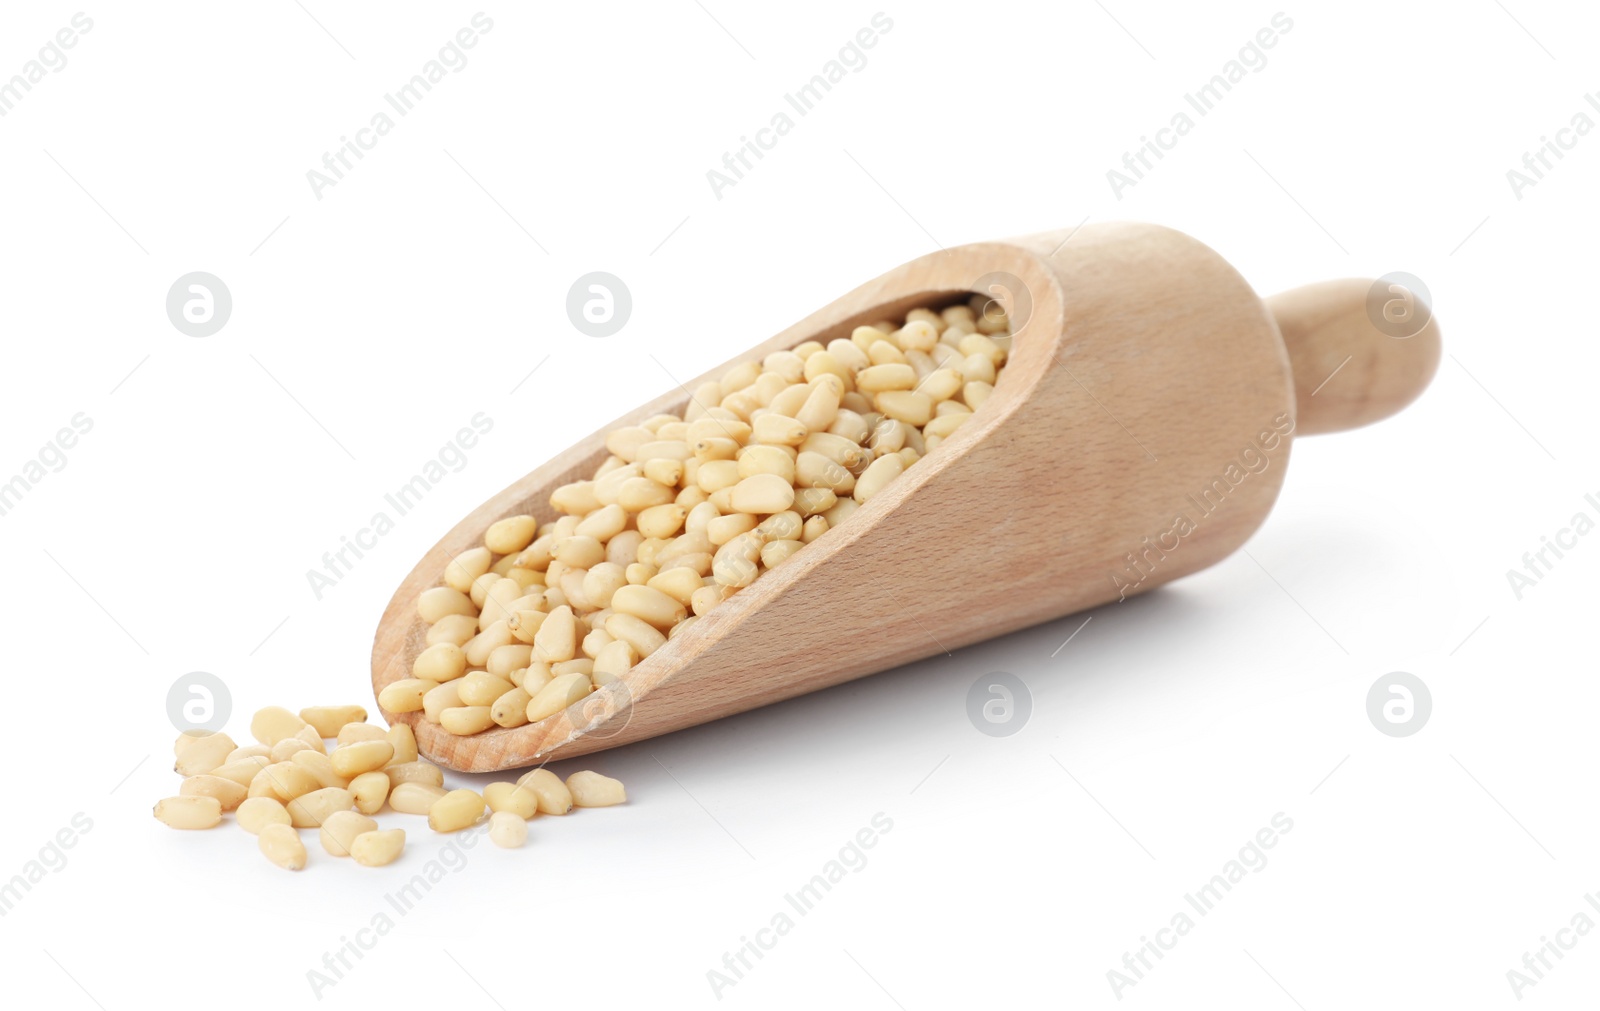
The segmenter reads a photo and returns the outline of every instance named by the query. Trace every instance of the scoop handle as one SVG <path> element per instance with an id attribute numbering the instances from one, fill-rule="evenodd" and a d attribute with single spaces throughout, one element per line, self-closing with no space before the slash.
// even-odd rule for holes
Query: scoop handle
<path id="1" fill-rule="evenodd" d="M 1415 400 L 1431 381 L 1441 357 L 1440 329 L 1425 296 L 1398 280 L 1349 278 L 1323 282 L 1289 290 L 1264 300 L 1276 321 L 1290 359 L 1297 402 L 1296 433 L 1302 435 L 1354 429 L 1388 417 Z"/>

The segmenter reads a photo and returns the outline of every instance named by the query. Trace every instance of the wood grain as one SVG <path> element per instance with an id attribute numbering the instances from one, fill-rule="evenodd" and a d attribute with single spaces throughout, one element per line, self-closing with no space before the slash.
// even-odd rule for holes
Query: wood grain
<path id="1" fill-rule="evenodd" d="M 457 738 L 414 714 L 384 714 L 413 724 L 422 754 L 453 769 L 480 772 L 518 767 L 630 743 L 796 696 L 1141 592 L 1210 565 L 1239 547 L 1262 522 L 1279 492 L 1292 443 L 1296 394 L 1287 351 L 1271 314 L 1243 279 L 1215 252 L 1181 233 L 1155 225 L 1114 223 L 949 249 L 917 259 L 863 285 L 735 360 L 747 360 L 812 339 L 847 337 L 855 325 L 990 288 L 1017 324 L 1009 361 L 991 398 L 973 419 L 841 525 L 715 609 L 612 685 L 540 723 Z M 547 495 L 560 484 L 588 477 L 605 457 L 604 433 L 661 412 L 681 412 L 689 397 L 681 387 L 624 415 L 482 504 L 441 539 L 400 586 L 379 623 L 373 649 L 374 690 L 407 675 L 426 633 L 413 604 L 455 554 L 477 544 L 491 521 L 520 512 L 554 520 Z M 690 389 L 734 365 L 731 361 L 686 384 Z M 1393 404 L 1387 393 L 1368 404 Z"/>
<path id="2" fill-rule="evenodd" d="M 1277 322 L 1289 354 L 1295 379 L 1300 435 L 1352 429 L 1380 420 L 1404 408 L 1422 392 L 1437 370 L 1442 351 L 1438 325 L 1430 310 L 1419 332 L 1395 337 L 1376 328 L 1369 315 L 1370 280 L 1353 278 L 1325 281 L 1275 295 L 1265 301 Z M 1396 330 L 1404 335 L 1409 327 Z"/>

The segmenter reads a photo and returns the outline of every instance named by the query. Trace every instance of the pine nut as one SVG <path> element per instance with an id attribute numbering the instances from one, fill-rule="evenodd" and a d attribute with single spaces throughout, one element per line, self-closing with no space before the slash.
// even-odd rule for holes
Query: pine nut
<path id="1" fill-rule="evenodd" d="M 527 706 L 526 715 L 529 722 L 537 722 L 564 709 L 585 697 L 594 688 L 590 679 L 586 674 L 572 673 L 556 677 L 533 697 Z"/>
<path id="2" fill-rule="evenodd" d="M 769 541 L 763 545 L 760 552 L 760 560 L 763 567 L 767 569 L 775 568 L 805 545 L 803 541 L 797 539 Z"/>
<path id="3" fill-rule="evenodd" d="M 573 806 L 573 797 L 568 787 L 549 769 L 540 768 L 528 772 L 518 779 L 517 785 L 531 791 L 537 799 L 539 813 L 551 815 L 564 815 L 570 812 Z"/>
<path id="4" fill-rule="evenodd" d="M 804 451 L 799 454 L 796 470 L 796 481 L 801 487 L 801 494 L 804 490 L 823 488 L 838 494 L 848 494 L 854 489 L 856 477 L 846 468 L 832 459 L 814 451 Z"/>
<path id="5" fill-rule="evenodd" d="M 685 566 L 674 566 L 653 577 L 645 586 L 664 594 L 681 604 L 687 606 L 694 592 L 703 585 L 703 578 L 696 569 Z M 710 562 L 709 557 L 700 555 Z"/>
<path id="6" fill-rule="evenodd" d="M 398 812 L 408 814 L 426 815 L 436 801 L 447 794 L 442 785 L 436 785 L 420 782 L 406 782 L 396 785 L 392 790 L 388 799 L 389 807 Z"/>
<path id="7" fill-rule="evenodd" d="M 226 763 L 236 747 L 232 739 L 224 733 L 195 734 L 185 733 L 179 736 L 174 745 L 176 759 L 174 770 L 184 777 L 209 773 Z"/>
<path id="8" fill-rule="evenodd" d="M 394 748 L 386 739 L 359 741 L 337 747 L 329 756 L 335 773 L 350 779 L 367 772 L 383 768 L 394 756 Z"/>
<path id="9" fill-rule="evenodd" d="M 945 438 L 952 434 L 971 417 L 971 413 L 952 413 L 933 418 L 924 428 L 925 438 Z"/>
<path id="10" fill-rule="evenodd" d="M 387 798 L 390 787 L 389 777 L 382 771 L 374 770 L 359 775 L 350 781 L 348 788 L 353 797 L 356 810 L 364 814 L 372 814 L 381 810 Z"/>
<path id="11" fill-rule="evenodd" d="M 853 497 L 856 502 L 865 503 L 905 470 L 905 464 L 899 455 L 889 455 L 874 460 L 861 475 L 857 482 Z"/>
<path id="12" fill-rule="evenodd" d="M 213 796 L 178 796 L 163 799 L 157 802 L 153 809 L 155 818 L 172 828 L 189 830 L 212 828 L 221 822 L 222 804 Z"/>
<path id="13" fill-rule="evenodd" d="M 354 861 L 360 865 L 372 867 L 384 866 L 394 862 L 403 852 L 405 841 L 405 832 L 399 829 L 364 832 L 352 840 L 348 848 Z"/>
<path id="14" fill-rule="evenodd" d="M 864 392 L 877 393 L 900 390 L 912 390 L 916 385 L 916 375 L 911 366 L 903 364 L 878 364 L 864 369 L 856 375 L 857 387 Z"/>
<path id="15" fill-rule="evenodd" d="M 936 403 L 956 403 L 949 399 L 959 393 L 964 383 L 964 378 L 958 370 L 950 368 L 940 368 L 931 373 L 920 385 L 918 389 Z"/>
<path id="16" fill-rule="evenodd" d="M 609 606 L 612 594 L 618 589 L 627 584 L 625 570 L 622 566 L 609 562 L 603 562 L 588 570 L 582 581 L 582 594 L 591 608 L 599 610 Z M 670 505 L 665 508 L 681 510 L 680 506 Z M 519 666 L 526 666 L 525 662 Z"/>
<path id="17" fill-rule="evenodd" d="M 516 641 L 525 644 L 532 644 L 544 620 L 548 617 L 547 613 L 536 610 L 521 610 L 514 612 L 507 622 L 508 630 L 512 632 Z"/>
<path id="18" fill-rule="evenodd" d="M 302 751 L 315 751 L 310 744 L 298 737 L 291 737 L 280 741 L 272 747 L 269 756 L 272 762 L 288 761 L 296 753 Z"/>
<path id="19" fill-rule="evenodd" d="M 926 425 L 932 416 L 934 401 L 926 394 L 909 390 L 896 390 L 878 393 L 873 401 L 880 411 L 888 417 L 916 426 Z"/>
<path id="20" fill-rule="evenodd" d="M 269 760 L 262 756 L 252 756 L 227 763 L 212 770 L 209 774 L 228 779 L 247 787 L 260 772 L 270 764 Z"/>
<path id="21" fill-rule="evenodd" d="M 719 585 L 709 585 L 696 590 L 691 599 L 691 609 L 696 616 L 702 615 L 714 607 L 724 599 L 725 588 Z"/>
<path id="22" fill-rule="evenodd" d="M 453 681 L 428 690 L 422 698 L 424 718 L 429 722 L 439 724 L 442 711 L 462 705 L 459 695 L 459 683 Z"/>
<path id="23" fill-rule="evenodd" d="M 795 490 L 791 480 L 774 473 L 762 473 L 745 478 L 732 488 L 732 505 L 737 512 L 766 515 L 787 510 L 794 502 Z"/>
<path id="24" fill-rule="evenodd" d="M 571 774 L 566 781 L 566 785 L 572 797 L 574 805 L 578 807 L 602 807 L 620 804 L 626 801 L 625 790 L 621 782 L 592 771 L 585 770 Z"/>
<path id="25" fill-rule="evenodd" d="M 260 710 L 252 717 L 251 728 L 252 734 L 260 743 L 271 746 L 286 738 L 294 737 L 307 724 L 299 716 L 282 707 L 270 706 Z"/>
<path id="26" fill-rule="evenodd" d="M 995 383 L 997 376 L 992 361 L 985 355 L 979 354 L 973 354 L 968 356 L 959 363 L 959 370 L 967 382 L 976 382 Z"/>
<path id="27" fill-rule="evenodd" d="M 249 796 L 271 796 L 286 804 L 295 798 L 318 789 L 321 785 L 313 774 L 302 766 L 287 762 L 268 765 L 252 780 L 249 789 Z"/>
<path id="28" fill-rule="evenodd" d="M 686 609 L 682 603 L 659 590 L 646 586 L 630 586 L 621 587 L 614 595 L 612 603 L 614 611 L 621 614 L 630 615 L 646 622 L 658 629 L 667 629 L 686 616 Z"/>
<path id="29" fill-rule="evenodd" d="M 605 630 L 616 639 L 627 642 L 641 659 L 648 656 L 666 643 L 666 637 L 651 625 L 631 615 L 616 613 L 605 620 Z"/>
<path id="30" fill-rule="evenodd" d="M 247 787 L 227 778 L 204 774 L 186 778 L 180 786 L 179 795 L 185 797 L 209 797 L 217 800 L 223 812 L 235 810 L 247 798 Z"/>
<path id="31" fill-rule="evenodd" d="M 532 698 L 532 693 L 521 687 L 516 687 L 496 698 L 490 706 L 490 718 L 496 725 L 506 728 L 512 728 L 524 725 L 528 722 L 526 714 L 527 707 Z"/>
<path id="32" fill-rule="evenodd" d="M 533 661 L 533 647 L 524 643 L 511 643 L 505 646 L 496 646 L 486 667 L 496 677 L 510 679 L 511 670 L 521 670 Z"/>
<path id="33" fill-rule="evenodd" d="M 335 739 L 336 747 L 366 741 L 386 740 L 387 736 L 384 728 L 372 724 L 362 723 L 360 724 L 348 724 L 340 729 L 339 733 Z"/>
<path id="34" fill-rule="evenodd" d="M 782 446 L 755 445 L 744 449 L 738 454 L 737 461 L 741 481 L 759 475 L 775 475 L 788 484 L 793 485 L 795 451 L 793 447 Z"/>
<path id="35" fill-rule="evenodd" d="M 418 613 L 423 621 L 431 624 L 448 615 L 462 615 L 477 616 L 477 608 L 469 597 L 461 591 L 446 586 L 431 588 L 418 596 Z"/>
<path id="36" fill-rule="evenodd" d="M 489 626 L 467 643 L 463 650 L 471 667 L 483 667 L 494 650 L 501 646 L 510 644 L 515 640 L 509 626 L 509 620 L 500 620 Z"/>
<path id="37" fill-rule="evenodd" d="M 414 761 L 405 763 L 391 765 L 382 770 L 390 781 L 391 791 L 406 783 L 417 783 L 442 787 L 443 781 L 442 769 L 424 761 Z"/>
<path id="38" fill-rule="evenodd" d="M 443 728 L 453 734 L 467 736 L 483 731 L 495 725 L 491 713 L 490 707 L 486 705 L 480 706 L 460 706 L 443 710 L 440 715 L 440 723 Z"/>
<path id="39" fill-rule="evenodd" d="M 274 864 L 287 870 L 301 870 L 306 866 L 307 852 L 295 829 L 289 826 L 273 823 L 264 826 L 258 834 L 258 846 L 263 855 Z"/>
<path id="40" fill-rule="evenodd" d="M 533 695 L 554 677 L 549 665 L 535 662 L 522 672 L 521 682 L 518 686 Z"/>
<path id="41" fill-rule="evenodd" d="M 349 786 L 349 778 L 334 771 L 332 760 L 328 755 L 307 751 L 298 753 L 290 759 L 291 763 L 304 769 L 312 775 L 320 787 L 337 787 L 344 788 Z"/>
<path id="42" fill-rule="evenodd" d="M 254 757 L 266 757 L 270 755 L 270 747 L 260 744 L 253 744 L 235 748 L 226 758 L 224 764 L 230 764 Z"/>
<path id="43" fill-rule="evenodd" d="M 354 796 L 350 790 L 333 787 L 310 791 L 289 801 L 286 805 L 293 826 L 299 828 L 318 827 L 335 811 L 354 809 Z"/>
<path id="44" fill-rule="evenodd" d="M 463 646 L 475 636 L 478 632 L 476 615 L 446 615 L 431 626 L 426 634 L 426 641 L 430 646 L 442 643 L 450 643 L 459 647 Z"/>
<path id="45" fill-rule="evenodd" d="M 828 488 L 797 488 L 793 509 L 802 516 L 808 518 L 832 508 L 838 500 L 836 494 Z"/>
<path id="46" fill-rule="evenodd" d="M 839 500 L 833 507 L 822 514 L 828 521 L 831 527 L 838 526 L 847 520 L 861 504 L 853 498 L 845 498 Z"/>
<path id="47" fill-rule="evenodd" d="M 619 639 L 607 643 L 595 658 L 591 679 L 598 685 L 603 685 L 624 673 L 636 664 L 638 656 L 631 644 Z"/>
<path id="48" fill-rule="evenodd" d="M 584 515 L 600 507 L 599 500 L 595 497 L 593 480 L 562 485 L 552 493 L 550 501 L 552 506 L 562 512 L 572 515 Z"/>
<path id="49" fill-rule="evenodd" d="M 335 857 L 350 856 L 350 847 L 356 837 L 362 834 L 379 830 L 378 822 L 365 814 L 354 811 L 336 811 L 328 816 L 321 826 L 319 832 L 319 841 L 326 852 Z"/>
<path id="50" fill-rule="evenodd" d="M 492 524 L 485 533 L 484 544 L 493 553 L 499 555 L 514 554 L 520 552 L 530 544 L 534 538 L 537 528 L 537 522 L 532 516 L 520 515 L 504 518 Z"/>
<path id="51" fill-rule="evenodd" d="M 348 723 L 367 721 L 367 711 L 359 705 L 341 705 L 337 706 L 319 706 L 303 708 L 299 713 L 300 720 L 314 728 L 319 738 L 330 738 L 336 736 L 340 728 Z"/>
<path id="52" fill-rule="evenodd" d="M 586 676 L 592 673 L 593 662 L 587 658 L 576 658 L 569 661 L 559 662 L 550 666 L 552 678 L 574 673 L 580 673 Z"/>
<path id="53" fill-rule="evenodd" d="M 240 827 L 251 834 L 258 834 L 266 825 L 273 824 L 291 825 L 291 818 L 283 804 L 274 798 L 257 796 L 246 799 L 237 807 L 236 820 Z"/>
<path id="54" fill-rule="evenodd" d="M 746 533 L 734 538 L 720 548 L 714 558 L 712 574 L 717 583 L 723 586 L 738 588 L 750 585 L 759 573 L 757 566 L 763 539 L 759 534 Z"/>
<path id="55" fill-rule="evenodd" d="M 534 654 L 540 662 L 549 663 L 572 659 L 576 648 L 576 625 L 571 607 L 564 605 L 553 610 L 540 626 L 534 638 Z"/>
<path id="56" fill-rule="evenodd" d="M 434 802 L 428 811 L 429 827 L 435 831 L 443 833 L 457 831 L 471 826 L 481 818 L 487 806 L 482 796 L 470 789 L 458 789 L 449 792 Z"/>
<path id="57" fill-rule="evenodd" d="M 613 641 L 612 637 L 603 629 L 603 621 L 599 627 L 592 627 L 579 644 L 580 653 L 591 659 L 595 658 L 601 649 Z"/>
<path id="58" fill-rule="evenodd" d="M 474 580 L 489 570 L 493 560 L 491 551 L 485 547 L 476 547 L 463 552 L 447 563 L 443 577 L 447 585 L 460 592 L 468 592 Z"/>
<path id="59" fill-rule="evenodd" d="M 466 706 L 491 706 L 495 699 L 513 689 L 513 685 L 507 680 L 485 671 L 476 671 L 469 674 L 461 680 L 458 692 L 462 704 Z"/>
<path id="60" fill-rule="evenodd" d="M 511 613 L 511 603 L 524 595 L 523 587 L 517 580 L 502 576 L 488 588 L 479 617 L 479 630 L 486 630 L 497 623 L 509 619 Z"/>
<path id="61" fill-rule="evenodd" d="M 508 811 L 502 811 L 491 814 L 489 834 L 491 841 L 501 848 L 520 848 L 526 841 L 528 833 L 527 822 L 522 816 Z"/>
<path id="62" fill-rule="evenodd" d="M 418 654 L 412 665 L 412 678 L 424 679 L 437 683 L 442 683 L 462 676 L 467 666 L 467 658 L 461 646 L 451 642 L 441 642 L 429 646 Z M 336 736 L 337 730 L 324 736 Z"/>
<path id="63" fill-rule="evenodd" d="M 415 712 L 423 708 L 423 696 L 438 685 L 434 681 L 412 678 L 397 680 L 384 687 L 379 693 L 378 702 L 381 708 L 388 712 L 395 713 Z"/>
<path id="64" fill-rule="evenodd" d="M 408 723 L 395 723 L 386 733 L 385 738 L 392 747 L 394 752 L 389 764 L 405 763 L 415 761 L 418 756 L 415 734 Z"/>
<path id="65" fill-rule="evenodd" d="M 532 790 L 513 782 L 496 782 L 484 787 L 483 796 L 489 809 L 496 813 L 511 813 L 523 820 L 531 819 L 538 812 L 538 797 Z"/>

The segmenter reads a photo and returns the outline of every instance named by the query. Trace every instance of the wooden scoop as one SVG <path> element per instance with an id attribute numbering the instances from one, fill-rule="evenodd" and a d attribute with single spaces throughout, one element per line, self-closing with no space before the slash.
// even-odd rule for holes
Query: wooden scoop
<path id="1" fill-rule="evenodd" d="M 418 594 L 439 583 L 446 561 L 477 544 L 492 521 L 521 512 L 554 520 L 547 498 L 561 484 L 589 478 L 606 456 L 604 433 L 658 414 L 683 412 L 690 389 L 737 363 L 814 340 L 848 337 L 857 325 L 987 293 L 1001 302 L 1014 326 L 1009 358 L 993 394 L 971 420 L 842 524 L 708 613 L 613 684 L 540 723 L 457 738 L 414 713 L 384 716 L 412 723 L 423 755 L 455 770 L 485 772 L 571 757 L 652 737 L 804 694 L 1138 593 L 1211 565 L 1237 549 L 1262 522 L 1279 493 L 1294 435 L 1350 429 L 1389 416 L 1421 394 L 1437 367 L 1441 343 L 1430 310 L 1401 288 L 1364 280 L 1329 281 L 1262 300 L 1219 254 L 1180 232 L 1149 224 L 1113 223 L 955 248 L 921 257 L 863 285 L 736 359 L 624 415 L 502 491 L 462 520 L 423 557 L 395 594 L 376 630 L 372 666 L 374 690 L 407 676 L 427 630 L 415 612 Z"/>

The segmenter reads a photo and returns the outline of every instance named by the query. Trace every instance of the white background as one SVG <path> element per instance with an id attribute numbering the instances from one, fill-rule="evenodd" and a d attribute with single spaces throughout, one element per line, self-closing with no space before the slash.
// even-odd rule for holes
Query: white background
<path id="1" fill-rule="evenodd" d="M 151 802 L 175 791 L 165 693 L 183 672 L 210 670 L 231 687 L 236 739 L 262 704 L 367 703 L 370 636 L 394 586 L 433 540 L 482 499 L 638 401 L 743 350 L 879 272 L 943 246 L 1121 217 L 1167 223 L 1217 248 L 1263 293 L 1328 277 L 1412 271 L 1431 288 L 1447 352 L 1431 390 L 1403 415 L 1367 430 L 1300 441 L 1280 503 L 1244 553 L 1159 592 L 749 715 L 578 761 L 625 780 L 629 806 L 536 820 L 522 852 L 481 846 L 319 998 L 328 1007 L 367 1007 L 382 996 L 457 1008 L 719 1004 L 708 976 L 881 811 L 893 829 L 719 1001 L 728 1007 L 1508 1007 L 1519 1002 L 1505 973 L 1570 921 L 1600 882 L 1594 839 L 1595 590 L 1600 537 L 1588 537 L 1518 601 L 1505 575 L 1582 510 L 1595 517 L 1593 249 L 1600 136 L 1589 134 L 1519 201 L 1505 173 L 1586 106 L 1600 26 L 1595 10 L 1537 0 L 1285 6 L 1293 30 L 1145 179 L 1116 199 L 1105 175 L 1273 18 L 1273 4 L 922 4 L 885 8 L 893 30 L 742 182 L 715 198 L 705 172 L 772 116 L 879 8 L 848 3 L 503 5 L 469 57 L 320 201 L 305 177 L 473 17 L 473 5 L 305 2 L 86 7 L 94 28 L 0 122 L 4 369 L 0 480 L 18 472 L 79 411 L 94 428 L 0 523 L 10 713 L 0 880 L 20 872 L 79 811 L 94 825 L 0 921 L 5 988 L 28 1006 L 134 1008 L 156 993 L 263 1008 L 313 1003 L 308 976 L 444 845 L 415 820 L 405 860 L 374 872 L 313 853 L 299 876 L 272 868 L 237 827 L 180 835 L 151 820 Z M 478 411 L 496 424 L 468 459 L 319 602 L 305 577 Z M 1280 811 L 1294 826 L 1239 887 L 1119 1000 L 1107 976 Z M 619 274 L 635 298 L 628 327 L 604 341 L 578 336 L 564 314 L 566 288 L 591 269 Z M 167 288 L 194 269 L 222 277 L 235 300 L 230 322 L 208 339 L 180 335 L 163 312 Z M 981 736 L 965 715 L 968 687 L 996 669 L 1026 680 L 1033 716 L 1014 737 Z M 1434 715 L 1415 737 L 1382 736 L 1365 715 L 1368 687 L 1398 669 L 1430 686 Z M 0 79 L 19 71 L 79 8 L 39 2 L 0 15 Z M 1521 1000 L 1527 1007 L 1573 1008 L 1600 985 L 1600 937 L 1588 935 Z"/>

